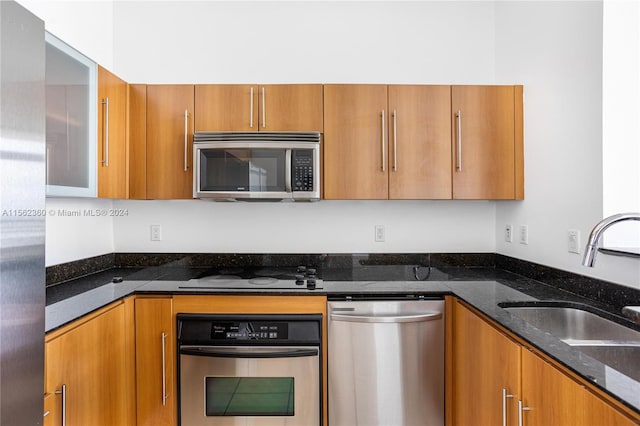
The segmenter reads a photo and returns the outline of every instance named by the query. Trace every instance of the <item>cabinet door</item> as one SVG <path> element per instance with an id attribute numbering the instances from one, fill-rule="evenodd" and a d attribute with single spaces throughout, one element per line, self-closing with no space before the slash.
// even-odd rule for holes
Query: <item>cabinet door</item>
<path id="1" fill-rule="evenodd" d="M 452 114 L 453 130 L 452 134 L 453 158 L 453 199 L 511 199 L 522 198 L 522 178 L 521 174 L 522 160 L 522 128 L 520 119 L 522 112 L 522 101 L 521 90 L 513 86 L 452 86 Z"/>
<path id="2" fill-rule="evenodd" d="M 77 326 L 71 326 L 69 330 L 46 342 L 45 347 L 45 392 L 56 396 L 56 404 L 62 408 L 62 395 L 56 394 L 65 384 L 66 394 L 66 405 L 63 409 L 66 415 L 66 426 L 95 425 L 94 424 L 120 426 L 130 423 L 129 402 L 130 395 L 128 375 L 133 373 L 127 367 L 126 326 L 124 305 L 120 304 Z"/>
<path id="3" fill-rule="evenodd" d="M 323 110 L 322 85 L 318 84 L 313 85 L 291 84 L 283 84 L 281 85 L 263 85 L 259 87 L 259 129 L 265 131 L 323 131 Z"/>
<path id="4" fill-rule="evenodd" d="M 128 161 L 129 165 L 129 199 L 146 199 L 147 195 L 147 157 L 146 96 L 147 86 L 144 84 L 133 84 L 128 86 L 128 127 L 129 149 L 128 153 L 129 157 Z"/>
<path id="5" fill-rule="evenodd" d="M 392 85 L 388 87 L 390 123 L 389 130 L 389 199 L 451 199 L 451 128 L 450 113 L 451 107 L 450 86 L 416 86 Z"/>
<path id="6" fill-rule="evenodd" d="M 167 298 L 136 298 L 135 305 L 136 356 L 137 392 L 137 425 L 176 425 L 176 388 L 174 367 L 175 361 L 174 335 L 172 324 L 172 300 Z"/>
<path id="7" fill-rule="evenodd" d="M 517 403 L 520 386 L 520 346 L 508 338 L 457 301 L 454 306 L 453 363 L 453 424 L 461 426 L 473 425 L 484 426 L 503 425 L 503 389 L 507 396 L 505 400 L 506 425 L 517 425 Z"/>
<path id="8" fill-rule="evenodd" d="M 630 426 L 637 423 L 633 422 L 613 407 L 589 391 L 583 386 L 529 350 L 522 350 L 522 386 L 523 404 L 526 408 L 523 412 L 524 426 L 545 426 L 552 425 L 571 426 Z"/>
<path id="9" fill-rule="evenodd" d="M 254 85 L 215 85 L 195 85 L 195 131 L 258 131 L 258 87 Z"/>
<path id="10" fill-rule="evenodd" d="M 192 152 L 194 97 L 194 85 L 148 85 L 147 90 L 147 199 L 191 199 L 193 193 Z"/>
<path id="11" fill-rule="evenodd" d="M 388 126 L 387 85 L 324 85 L 324 155 L 323 178 L 325 199 L 388 199 L 388 167 L 386 130 Z"/>
<path id="12" fill-rule="evenodd" d="M 97 149 L 98 155 L 98 198 L 127 198 L 126 168 L 126 121 L 127 87 L 126 82 L 102 67 L 98 65 L 98 145 Z"/>

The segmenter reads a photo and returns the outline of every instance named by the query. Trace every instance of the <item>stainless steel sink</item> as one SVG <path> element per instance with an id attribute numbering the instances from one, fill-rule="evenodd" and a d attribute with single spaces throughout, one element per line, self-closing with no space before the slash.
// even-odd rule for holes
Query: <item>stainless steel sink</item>
<path id="1" fill-rule="evenodd" d="M 581 345 L 576 347 L 579 351 L 607 365 L 623 374 L 632 378 L 640 382 L 640 345 L 608 344 L 606 345 Z"/>
<path id="2" fill-rule="evenodd" d="M 541 330 L 549 333 L 571 345 L 580 345 L 585 341 L 590 341 L 594 340 L 604 342 L 619 343 L 623 342 L 640 344 L 640 332 L 624 326 L 588 311 L 572 307 L 526 306 L 513 306 L 503 308 L 513 315 Z"/>
<path id="3" fill-rule="evenodd" d="M 583 353 L 628 376 L 640 382 L 640 331 L 622 325 L 591 312 L 574 307 L 556 306 L 502 306 L 505 310 L 533 326 L 558 338 Z"/>

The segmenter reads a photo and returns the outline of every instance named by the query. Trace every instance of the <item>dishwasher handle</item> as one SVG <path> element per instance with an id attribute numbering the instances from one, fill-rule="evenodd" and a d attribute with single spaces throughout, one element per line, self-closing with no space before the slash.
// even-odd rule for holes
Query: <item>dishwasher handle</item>
<path id="1" fill-rule="evenodd" d="M 400 315 L 367 315 L 345 314 L 340 314 L 332 313 L 330 316 L 331 320 L 338 321 L 368 323 L 396 323 L 423 322 L 441 319 L 443 315 L 441 312 L 425 312 L 427 313 Z"/>
<path id="2" fill-rule="evenodd" d="M 249 351 L 238 348 L 224 348 L 205 346 L 180 347 L 180 355 L 187 355 L 209 357 L 232 358 L 289 358 L 315 356 L 319 356 L 319 350 L 315 348 L 309 349 L 263 350 L 253 348 Z"/>

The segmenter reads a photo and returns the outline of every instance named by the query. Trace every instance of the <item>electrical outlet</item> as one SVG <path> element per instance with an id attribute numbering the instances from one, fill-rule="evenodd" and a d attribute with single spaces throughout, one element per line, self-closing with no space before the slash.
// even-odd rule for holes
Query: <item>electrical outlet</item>
<path id="1" fill-rule="evenodd" d="M 376 225 L 375 228 L 375 241 L 378 242 L 384 242 L 385 240 L 385 229 L 384 225 Z"/>
<path id="2" fill-rule="evenodd" d="M 580 254 L 580 231 L 575 229 L 570 229 L 567 234 L 568 238 L 567 242 L 568 244 L 568 252 L 573 253 Z"/>
<path id="3" fill-rule="evenodd" d="M 153 241 L 161 241 L 162 239 L 162 230 L 161 225 L 151 225 L 150 228 L 150 240 Z"/>
<path id="4" fill-rule="evenodd" d="M 506 224 L 504 230 L 504 237 L 505 241 L 510 243 L 513 242 L 512 227 L 512 225 L 510 224 Z"/>
<path id="5" fill-rule="evenodd" d="M 528 226 L 526 225 L 520 225 L 519 232 L 520 230 L 519 236 L 519 240 L 520 244 L 528 244 Z"/>

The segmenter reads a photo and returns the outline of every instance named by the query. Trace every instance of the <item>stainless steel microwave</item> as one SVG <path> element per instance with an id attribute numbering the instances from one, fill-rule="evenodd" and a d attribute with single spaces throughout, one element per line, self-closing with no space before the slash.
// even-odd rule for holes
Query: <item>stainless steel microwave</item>
<path id="1" fill-rule="evenodd" d="M 265 200 L 320 200 L 320 133 L 316 132 L 196 132 L 194 136 L 194 198 Z"/>

